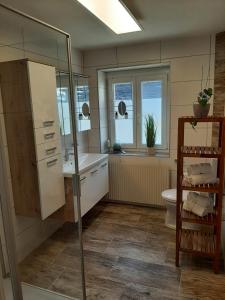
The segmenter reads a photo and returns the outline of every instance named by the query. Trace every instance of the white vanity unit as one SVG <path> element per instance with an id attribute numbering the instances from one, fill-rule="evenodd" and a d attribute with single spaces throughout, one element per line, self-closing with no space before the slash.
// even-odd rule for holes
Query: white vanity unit
<path id="1" fill-rule="evenodd" d="M 91 208 L 107 194 L 109 190 L 108 175 L 108 154 L 101 154 L 87 153 L 79 156 L 79 167 L 81 186 L 81 216 L 85 215 Z M 64 167 L 63 172 L 65 178 L 66 192 L 66 202 L 72 202 L 72 175 L 75 173 L 74 162 L 75 161 L 71 160 L 64 163 Z M 76 208 L 74 205 L 74 209 L 75 213 L 74 216 L 76 222 L 77 218 L 76 213 Z M 71 205 L 69 205 L 69 206 L 71 210 Z M 71 211 L 69 213 L 71 216 Z"/>

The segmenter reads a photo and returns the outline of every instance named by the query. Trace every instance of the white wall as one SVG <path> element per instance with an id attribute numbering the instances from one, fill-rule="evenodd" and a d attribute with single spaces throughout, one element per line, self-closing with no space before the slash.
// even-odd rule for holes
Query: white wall
<path id="1" fill-rule="evenodd" d="M 15 215 L 11 182 L 11 177 L 8 158 L 8 152 L 7 143 L 4 126 L 4 118 L 1 100 L 0 96 L 0 145 L 4 158 L 4 166 L 5 176 L 13 220 L 15 235 L 16 239 L 18 260 L 20 261 L 28 254 L 52 234 L 61 224 L 55 220 L 42 221 L 35 218 L 28 218 Z M 27 58 L 43 63 L 51 64 L 63 69 L 67 69 L 65 60 L 58 59 L 55 55 L 55 52 L 50 50 L 46 47 L 46 52 L 42 50 L 41 52 L 37 45 L 32 47 L 32 52 L 10 46 L 6 46 L 2 44 L 0 39 L 0 62 L 4 61 Z M 73 68 L 74 72 L 82 73 L 83 69 L 83 60 L 81 51 L 73 49 Z M 78 134 L 79 151 L 87 152 L 88 139 L 87 132 Z M 6 248 L 3 230 L 1 214 L 0 216 L 0 234 L 3 244 L 3 250 L 5 257 L 6 264 L 7 266 Z M 6 195 L 3 201 L 6 201 Z"/>
<path id="2" fill-rule="evenodd" d="M 162 159 L 165 163 L 170 165 L 173 175 L 175 175 L 176 165 L 173 160 L 176 158 L 177 138 L 177 123 L 178 117 L 186 115 L 193 115 L 192 104 L 196 99 L 197 95 L 201 88 L 202 64 L 203 68 L 204 79 L 206 79 L 209 65 L 210 43 L 210 36 L 202 36 L 190 38 L 169 40 L 132 45 L 84 51 L 84 73 L 90 76 L 90 94 L 91 116 L 95 125 L 89 134 L 89 152 L 99 152 L 103 141 L 100 140 L 100 125 L 102 130 L 102 126 L 94 119 L 98 118 L 99 109 L 98 100 L 98 89 L 97 70 L 112 67 L 134 66 L 148 64 L 168 63 L 170 66 L 170 87 L 169 91 L 170 95 L 170 155 L 168 159 Z M 194 131 L 189 125 L 186 134 L 186 142 L 195 145 L 211 144 L 211 128 L 207 128 L 207 125 L 201 125 Z M 213 36 L 212 38 L 210 84 L 213 88 L 214 80 L 214 71 L 215 41 Z M 99 90 L 99 94 L 105 94 L 106 90 L 104 86 L 100 86 Z M 175 183 L 175 176 L 173 176 L 173 186 Z"/>

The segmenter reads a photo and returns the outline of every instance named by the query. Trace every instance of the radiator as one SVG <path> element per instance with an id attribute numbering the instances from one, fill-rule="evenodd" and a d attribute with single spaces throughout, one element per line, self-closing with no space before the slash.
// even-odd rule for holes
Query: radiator
<path id="1" fill-rule="evenodd" d="M 131 202 L 155 206 L 166 206 L 161 196 L 162 191 L 169 188 L 169 167 L 157 164 L 152 165 L 147 161 L 152 158 L 134 159 L 124 158 L 112 158 L 109 162 L 109 180 L 110 184 L 109 189 L 109 200 L 115 200 Z"/>

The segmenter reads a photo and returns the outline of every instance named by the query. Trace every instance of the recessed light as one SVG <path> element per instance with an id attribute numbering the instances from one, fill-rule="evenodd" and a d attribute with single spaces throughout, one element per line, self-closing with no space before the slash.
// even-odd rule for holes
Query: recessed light
<path id="1" fill-rule="evenodd" d="M 131 14 L 121 2 L 120 0 L 76 0 L 80 3 L 104 23 L 117 34 L 127 33 L 131 32 L 142 31 L 141 27 L 139 26 L 137 22 Z"/>

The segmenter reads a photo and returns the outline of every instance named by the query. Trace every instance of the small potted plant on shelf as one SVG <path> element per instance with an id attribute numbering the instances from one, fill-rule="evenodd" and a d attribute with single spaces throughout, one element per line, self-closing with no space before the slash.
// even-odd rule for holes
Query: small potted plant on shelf
<path id="1" fill-rule="evenodd" d="M 150 155 L 154 155 L 155 153 L 155 149 L 156 133 L 157 130 L 156 125 L 154 119 L 152 115 L 148 114 L 145 119 L 145 126 L 146 142 L 149 156 Z"/>
<path id="2" fill-rule="evenodd" d="M 194 103 L 193 106 L 194 116 L 198 118 L 205 117 L 207 117 L 210 109 L 210 104 L 208 103 L 213 94 L 213 92 L 212 88 L 206 88 L 199 92 L 198 96 L 197 103 Z"/>

